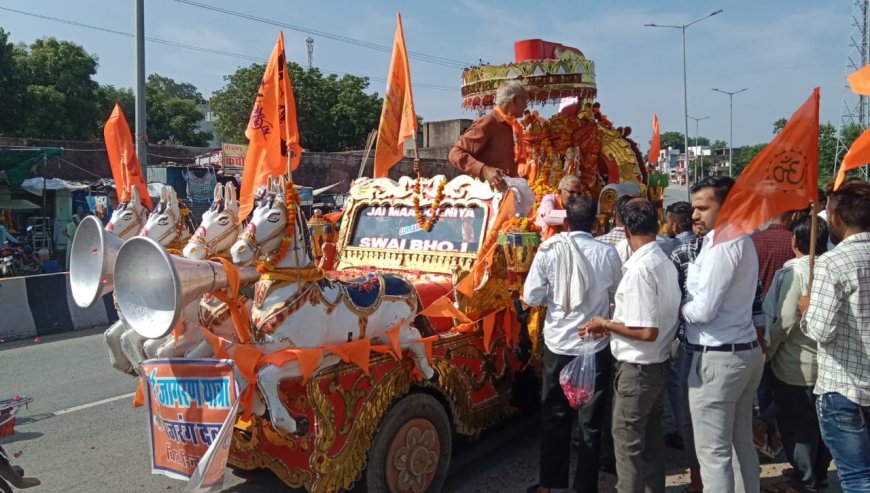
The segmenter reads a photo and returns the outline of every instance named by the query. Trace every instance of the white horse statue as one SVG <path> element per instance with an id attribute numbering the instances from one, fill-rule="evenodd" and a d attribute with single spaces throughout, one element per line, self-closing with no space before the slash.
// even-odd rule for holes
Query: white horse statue
<path id="1" fill-rule="evenodd" d="M 251 313 L 256 339 L 271 352 L 285 348 L 326 347 L 365 338 L 388 344 L 387 330 L 399 325 L 399 342 L 402 349 L 412 349 L 417 364 L 425 378 L 432 378 L 434 371 L 427 361 L 420 332 L 410 324 L 418 311 L 418 297 L 414 286 L 403 277 L 393 274 L 385 274 L 342 283 L 321 277 L 301 281 L 261 280 L 256 285 L 256 299 Z M 303 214 L 296 208 L 295 219 L 287 225 L 291 212 L 287 191 L 293 185 L 282 179 L 271 180 L 267 189 L 259 194 L 252 220 L 231 250 L 234 263 L 243 265 L 251 262 L 262 252 L 268 264 L 274 264 L 274 272 L 287 275 L 287 279 L 300 278 L 306 273 L 317 272 L 311 249 L 308 228 Z M 281 368 L 268 365 L 258 370 L 258 386 L 268 407 L 272 424 L 288 434 L 296 432 L 296 422 L 289 414 L 279 397 L 278 386 L 280 380 L 301 375 L 298 361 L 292 361 Z M 320 362 L 318 369 L 336 364 L 340 358 L 328 353 Z"/>
<path id="2" fill-rule="evenodd" d="M 165 184 L 160 191 L 160 202 L 151 214 L 138 235 L 151 238 L 168 250 L 179 253 L 193 235 L 194 229 L 193 220 L 188 211 L 183 209 L 174 188 Z M 166 342 L 172 342 L 175 349 L 174 353 L 182 354 L 189 346 L 182 346 L 181 340 L 175 341 L 172 335 L 157 339 L 144 340 L 133 331 L 128 331 L 122 336 L 123 346 L 128 355 L 136 360 L 136 367 L 143 359 L 158 357 L 169 357 L 175 354 L 160 355 L 157 350 Z M 190 309 L 185 308 L 185 320 L 197 320 L 198 306 L 194 306 Z M 141 341 L 141 348 L 144 352 L 139 351 L 139 346 L 132 343 Z M 199 333 L 194 326 L 192 331 Z M 191 314 L 195 318 L 187 318 Z M 199 341 L 192 341 L 192 345 Z"/>
<path id="3" fill-rule="evenodd" d="M 121 203 L 113 212 L 109 222 L 105 225 L 105 230 L 114 234 L 124 240 L 128 239 L 136 235 L 146 223 L 149 213 L 148 209 L 141 203 L 141 198 L 137 187 L 132 187 L 129 200 Z M 104 334 L 104 341 L 112 366 L 123 373 L 135 374 L 134 367 L 122 349 L 121 338 L 127 328 L 121 319 L 107 329 Z"/>

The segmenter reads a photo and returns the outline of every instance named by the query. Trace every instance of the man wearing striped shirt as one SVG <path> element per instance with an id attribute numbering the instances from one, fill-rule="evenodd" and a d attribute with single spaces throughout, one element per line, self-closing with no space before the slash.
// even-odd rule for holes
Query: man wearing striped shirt
<path id="1" fill-rule="evenodd" d="M 816 404 L 822 435 L 835 460 L 843 490 L 848 493 L 870 491 L 870 183 L 851 179 L 829 195 L 827 210 L 830 234 L 836 245 L 835 249 L 821 256 L 815 264 L 815 276 L 806 313 L 806 333 L 819 343 L 818 358 L 818 374 L 814 391 L 819 397 Z"/>

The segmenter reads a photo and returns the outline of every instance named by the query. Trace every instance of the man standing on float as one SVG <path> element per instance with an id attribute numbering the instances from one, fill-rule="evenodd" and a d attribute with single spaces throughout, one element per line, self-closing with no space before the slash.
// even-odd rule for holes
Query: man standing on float
<path id="1" fill-rule="evenodd" d="M 528 96 L 524 87 L 519 81 L 510 80 L 501 84 L 496 91 L 495 106 L 492 112 L 476 120 L 459 139 L 450 150 L 448 159 L 452 165 L 471 176 L 477 177 L 489 183 L 492 188 L 502 192 L 507 188 L 504 177 L 518 177 L 518 163 L 515 149 L 521 148 L 522 128 L 517 120 L 524 112 L 528 103 Z"/>

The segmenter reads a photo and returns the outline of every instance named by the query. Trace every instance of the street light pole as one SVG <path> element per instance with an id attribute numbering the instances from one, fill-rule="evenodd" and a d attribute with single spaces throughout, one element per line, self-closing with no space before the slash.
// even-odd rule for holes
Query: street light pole
<path id="1" fill-rule="evenodd" d="M 702 117 L 698 118 L 687 116 L 687 118 L 695 121 L 696 125 L 696 131 L 695 146 L 698 151 L 698 155 L 701 155 L 698 144 L 699 136 L 699 121 L 708 119 L 711 117 Z M 697 163 L 695 163 L 695 169 L 694 176 L 696 184 L 699 180 L 699 176 Z M 703 172 L 703 157 L 701 157 L 701 166 L 700 171 Z M 687 153 L 687 160 L 688 158 L 688 151 Z"/>
<path id="2" fill-rule="evenodd" d="M 686 46 L 686 28 L 708 18 L 722 13 L 724 9 L 720 9 L 687 24 L 677 25 L 660 25 L 653 23 L 643 25 L 646 27 L 659 27 L 680 29 L 682 33 L 683 65 L 684 93 L 684 144 L 685 162 L 684 161 L 687 189 L 687 194 L 690 200 L 689 186 L 688 153 L 688 122 L 687 91 Z"/>
<path id="3" fill-rule="evenodd" d="M 712 90 L 725 94 L 729 95 L 730 124 L 729 137 L 729 176 L 732 176 L 733 158 L 733 96 L 740 93 L 748 90 L 748 88 L 740 89 L 742 90 L 732 92 L 721 90 L 717 88 L 712 88 Z"/>

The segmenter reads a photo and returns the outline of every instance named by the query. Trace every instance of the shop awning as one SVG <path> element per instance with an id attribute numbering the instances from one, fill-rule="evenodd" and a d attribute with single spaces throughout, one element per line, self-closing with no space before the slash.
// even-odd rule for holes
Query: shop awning
<path id="1" fill-rule="evenodd" d="M 56 178 L 47 179 L 45 178 L 38 177 L 34 178 L 29 178 L 23 181 L 20 188 L 35 195 L 42 195 L 44 190 L 53 191 L 62 190 L 73 191 L 86 190 L 91 186 L 88 184 L 68 181 Z"/>
<path id="2" fill-rule="evenodd" d="M 32 167 L 50 157 L 59 155 L 63 152 L 63 148 L 53 147 L 15 147 L 11 148 L 0 148 L 0 170 L 5 172 L 10 187 L 18 189 L 30 173 Z"/>

